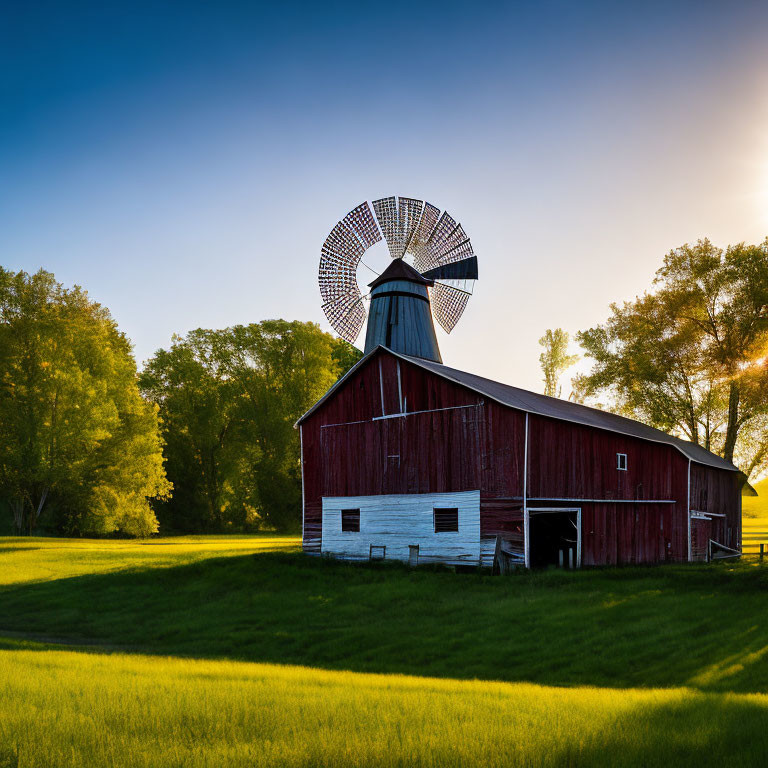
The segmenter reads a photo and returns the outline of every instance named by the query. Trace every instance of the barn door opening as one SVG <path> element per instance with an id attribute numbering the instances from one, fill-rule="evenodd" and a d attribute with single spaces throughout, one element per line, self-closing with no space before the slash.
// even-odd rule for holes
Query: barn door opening
<path id="1" fill-rule="evenodd" d="M 691 514 L 691 560 L 695 562 L 698 561 L 706 561 L 708 558 L 709 542 L 712 537 L 712 521 L 709 517 L 699 514 Z"/>
<path id="2" fill-rule="evenodd" d="M 581 510 L 539 509 L 528 509 L 528 544 L 529 566 L 533 568 L 543 568 L 553 566 L 567 568 L 575 568 L 580 566 L 581 554 L 581 537 L 580 533 L 581 521 Z"/>

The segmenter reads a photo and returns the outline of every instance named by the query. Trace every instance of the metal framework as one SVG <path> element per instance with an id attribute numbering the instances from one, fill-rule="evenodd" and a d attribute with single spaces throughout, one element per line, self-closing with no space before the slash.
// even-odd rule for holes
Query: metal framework
<path id="1" fill-rule="evenodd" d="M 373 205 L 379 225 L 388 245 L 391 258 L 402 258 L 404 250 L 403 238 L 398 226 L 397 200 L 394 196 L 373 201 Z"/>
<path id="2" fill-rule="evenodd" d="M 450 333 L 462 315 L 467 304 L 470 294 L 453 286 L 436 282 L 431 290 L 431 302 L 434 315 L 437 321 L 446 332 Z"/>
<path id="3" fill-rule="evenodd" d="M 427 243 L 436 225 L 440 215 L 440 209 L 429 203 L 425 203 L 424 208 L 420 222 L 409 245 L 408 252 L 414 256 L 414 267 L 421 272 L 429 268 L 427 265 L 429 258 L 429 252 L 427 248 Z"/>
<path id="4" fill-rule="evenodd" d="M 448 334 L 454 328 L 465 308 L 477 277 L 477 261 L 469 238 L 461 226 L 446 212 L 429 203 L 412 198 L 393 196 L 372 201 L 372 206 L 366 201 L 355 207 L 333 228 L 322 246 L 319 270 L 319 282 L 325 315 L 336 332 L 349 343 L 354 343 L 365 321 L 366 312 L 357 280 L 357 269 L 366 249 L 385 238 L 392 259 L 411 256 L 416 270 L 435 281 L 430 291 L 433 316 Z"/>

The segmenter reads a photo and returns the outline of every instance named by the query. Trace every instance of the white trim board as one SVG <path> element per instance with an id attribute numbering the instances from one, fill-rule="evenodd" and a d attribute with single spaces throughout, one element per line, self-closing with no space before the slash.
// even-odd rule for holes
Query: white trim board
<path id="1" fill-rule="evenodd" d="M 543 501 L 552 502 L 569 502 L 592 503 L 606 503 L 611 504 L 616 503 L 641 504 L 671 504 L 678 503 L 674 500 L 644 499 L 600 499 L 578 498 L 530 497 L 526 500 L 529 502 L 539 502 Z"/>

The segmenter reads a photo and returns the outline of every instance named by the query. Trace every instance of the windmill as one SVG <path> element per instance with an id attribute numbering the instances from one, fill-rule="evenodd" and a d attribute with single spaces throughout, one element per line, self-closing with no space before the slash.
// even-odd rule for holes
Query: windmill
<path id="1" fill-rule="evenodd" d="M 468 237 L 461 226 L 448 213 L 427 202 L 411 198 L 393 196 L 372 201 L 372 206 L 366 201 L 351 210 L 331 231 L 321 249 L 319 280 L 324 312 L 333 329 L 348 342 L 355 343 L 366 318 L 365 300 L 370 300 L 365 346 L 365 354 L 380 345 L 401 353 L 441 362 L 432 316 L 446 332 L 450 333 L 463 313 L 478 275 L 477 260 Z M 357 281 L 357 270 L 365 251 L 384 238 L 393 262 L 367 286 L 371 290 L 363 295 Z"/>

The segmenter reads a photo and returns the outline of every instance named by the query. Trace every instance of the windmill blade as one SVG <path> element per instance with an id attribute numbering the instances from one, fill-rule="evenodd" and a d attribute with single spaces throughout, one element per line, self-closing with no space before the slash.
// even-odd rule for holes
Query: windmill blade
<path id="1" fill-rule="evenodd" d="M 377 226 L 367 200 L 356 207 L 345 216 L 341 222 L 359 238 L 365 250 L 383 238 Z"/>
<path id="2" fill-rule="evenodd" d="M 461 260 L 473 254 L 471 243 L 462 226 L 459 224 L 453 231 L 440 245 L 436 253 L 436 264 L 444 264 Z"/>
<path id="3" fill-rule="evenodd" d="M 470 294 L 466 292 L 445 284 L 435 283 L 431 289 L 431 303 L 434 315 L 440 325 L 447 333 L 451 332 L 460 318 L 467 304 Z"/>
<path id="4" fill-rule="evenodd" d="M 424 205 L 423 201 L 410 198 L 398 197 L 398 229 L 399 233 L 402 237 L 402 251 L 399 257 L 404 257 L 421 221 L 422 211 Z"/>
<path id="5" fill-rule="evenodd" d="M 327 239 L 321 250 L 321 256 L 318 275 L 320 290 L 324 302 L 332 300 L 348 293 L 353 289 L 357 289 L 356 271 L 358 263 L 364 251 L 355 237 L 338 224 Z"/>
<path id="6" fill-rule="evenodd" d="M 352 267 L 356 267 L 365 250 L 365 248 L 353 233 L 342 222 L 338 222 L 326 239 L 320 252 L 326 252 L 335 255 L 339 261 L 347 263 Z"/>
<path id="7" fill-rule="evenodd" d="M 472 279 L 442 279 L 435 281 L 435 284 L 440 284 L 450 286 L 470 295 L 473 295 L 474 284 L 476 281 Z"/>
<path id="8" fill-rule="evenodd" d="M 440 258 L 443 253 L 451 248 L 454 244 L 446 245 L 451 242 L 451 236 L 460 226 L 445 210 L 440 217 L 428 241 L 425 246 L 420 264 L 419 271 L 422 272 L 437 266 L 441 263 Z"/>
<path id="9" fill-rule="evenodd" d="M 423 201 L 404 197 L 397 198 L 393 196 L 373 201 L 373 205 L 379 224 L 387 243 L 391 258 L 403 258 L 410 243 L 421 221 L 422 215 Z"/>
<path id="10" fill-rule="evenodd" d="M 349 294 L 323 304 L 322 308 L 329 322 L 340 337 L 352 344 L 357 339 L 365 319 L 365 311 L 359 289 L 355 286 L 355 290 Z"/>
<path id="11" fill-rule="evenodd" d="M 360 293 L 357 283 L 357 266 L 365 250 L 357 234 L 342 222 L 338 222 L 326 239 L 321 249 L 321 254 L 318 277 L 323 304 L 322 308 L 334 330 L 343 338 L 352 343 L 360 332 L 365 315 L 360 299 Z M 364 213 L 359 206 L 350 213 L 359 212 L 349 220 L 353 226 L 359 221 L 365 223 Z"/>
<path id="12" fill-rule="evenodd" d="M 356 264 L 335 252 L 322 249 L 318 275 L 321 294 L 325 302 L 342 294 L 348 293 L 350 287 L 356 287 Z"/>
<path id="13" fill-rule="evenodd" d="M 373 201 L 373 207 L 380 227 L 388 246 L 390 255 L 393 259 L 402 257 L 404 250 L 404 245 L 402 235 L 398 232 L 397 198 L 393 196 Z"/>
<path id="14" fill-rule="evenodd" d="M 460 226 L 447 211 L 444 210 L 429 240 L 428 246 L 436 256 L 442 253 L 442 247 L 445 242 L 448 241 L 452 234 Z"/>
<path id="15" fill-rule="evenodd" d="M 440 209 L 427 202 L 424 206 L 422 214 L 418 226 L 415 230 L 406 251 L 414 256 L 414 266 L 419 272 L 433 265 L 428 263 L 429 259 L 429 253 L 426 248 L 427 244 L 438 221 L 440 213 Z"/>
<path id="16" fill-rule="evenodd" d="M 474 255 L 457 261 L 452 261 L 429 270 L 422 273 L 423 277 L 433 280 L 474 280 L 478 279 L 478 270 L 477 257 Z"/>

